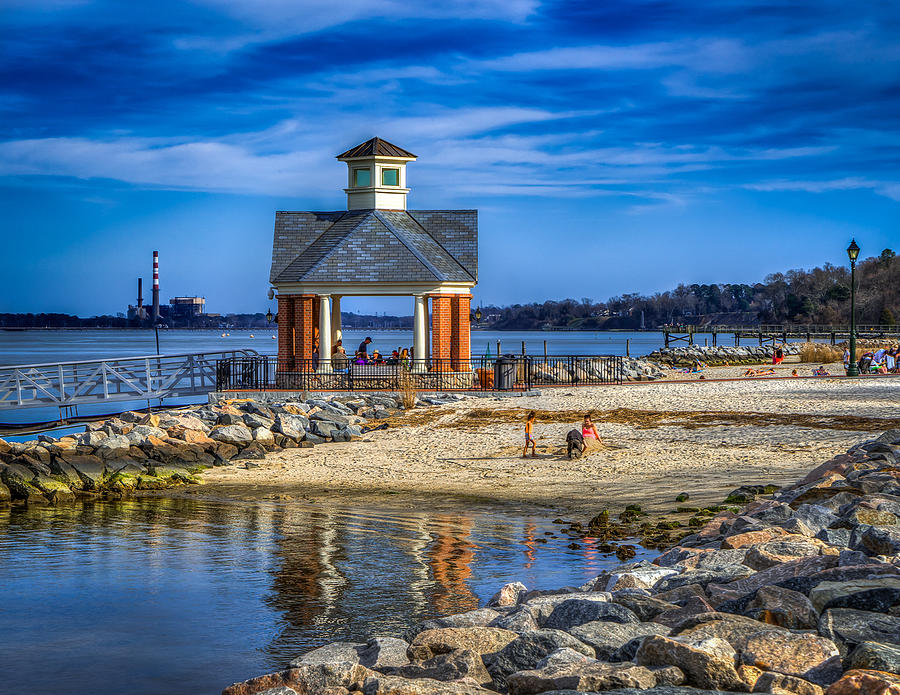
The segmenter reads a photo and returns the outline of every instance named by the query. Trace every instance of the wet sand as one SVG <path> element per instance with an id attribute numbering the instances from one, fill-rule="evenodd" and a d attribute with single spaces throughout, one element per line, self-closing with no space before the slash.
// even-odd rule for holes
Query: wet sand
<path id="1" fill-rule="evenodd" d="M 614 511 L 635 503 L 652 512 L 672 511 L 678 494 L 687 491 L 693 505 L 720 504 L 729 491 L 745 483 L 782 485 L 796 480 L 814 466 L 865 438 L 900 425 L 900 378 L 850 380 L 821 378 L 710 381 L 717 378 L 733 378 L 747 367 L 708 368 L 707 380 L 684 383 L 655 382 L 599 387 L 545 389 L 541 396 L 510 398 L 472 398 L 455 404 L 416 410 L 392 420 L 387 430 L 369 433 L 362 440 L 272 453 L 256 467 L 228 466 L 203 472 L 204 486 L 184 489 L 178 494 L 229 499 L 298 499 L 396 496 L 411 505 L 431 504 L 450 497 L 549 507 L 559 513 L 588 514 L 604 508 Z M 581 460 L 565 459 L 565 433 L 591 411 L 604 444 Z M 535 430 L 539 457 L 522 459 L 525 412 L 539 411 Z M 800 368 L 808 374 L 812 365 L 783 365 L 779 371 Z M 833 374 L 841 365 L 828 365 Z"/>

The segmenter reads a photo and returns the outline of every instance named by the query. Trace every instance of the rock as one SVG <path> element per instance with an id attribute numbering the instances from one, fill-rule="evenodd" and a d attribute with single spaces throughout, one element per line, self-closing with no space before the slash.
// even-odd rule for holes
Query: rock
<path id="1" fill-rule="evenodd" d="M 849 653 L 859 643 L 870 641 L 893 644 L 900 644 L 900 617 L 847 608 L 834 608 L 823 611 L 819 623 L 819 633 L 835 642 L 843 653 Z"/>
<path id="2" fill-rule="evenodd" d="M 337 442 L 347 442 L 351 441 L 351 435 L 346 428 L 339 430 L 332 430 L 331 435 L 332 441 Z"/>
<path id="3" fill-rule="evenodd" d="M 330 421 L 315 420 L 311 422 L 311 426 L 310 431 L 320 437 L 325 438 L 331 437 L 333 433 L 339 429 L 339 426 Z"/>
<path id="4" fill-rule="evenodd" d="M 654 621 L 672 628 L 683 624 L 685 620 L 693 616 L 710 613 L 715 611 L 714 607 L 702 597 L 698 596 L 694 596 L 686 601 L 680 606 L 673 609 L 664 611 L 658 614 L 654 617 Z"/>
<path id="5" fill-rule="evenodd" d="M 374 637 L 358 649 L 359 661 L 362 665 L 375 670 L 379 670 L 400 667 L 409 663 L 407 652 L 409 644 L 403 640 L 390 637 Z"/>
<path id="6" fill-rule="evenodd" d="M 900 527 L 885 527 L 871 526 L 862 533 L 860 540 L 860 544 L 861 548 L 874 555 L 891 555 L 900 554 Z"/>
<path id="7" fill-rule="evenodd" d="M 508 676 L 509 695 L 533 695 L 555 690 L 565 690 L 602 691 L 620 687 L 644 689 L 654 687 L 658 680 L 648 668 L 631 664 L 607 664 L 598 662 L 586 664 L 560 664 L 549 666 L 544 669 L 521 671 Z"/>
<path id="8" fill-rule="evenodd" d="M 542 595 L 530 598 L 525 598 L 521 604 L 531 611 L 540 626 L 544 623 L 556 607 L 556 606 L 565 601 L 578 599 L 587 601 L 606 602 L 611 601 L 612 595 L 606 592 L 581 592 L 579 593 L 565 593 L 549 595 Z"/>
<path id="9" fill-rule="evenodd" d="M 752 693 L 771 693 L 775 695 L 823 695 L 823 688 L 798 677 L 774 672 L 765 672 L 754 682 Z"/>
<path id="10" fill-rule="evenodd" d="M 169 429 L 176 428 L 182 430 L 193 430 L 208 433 L 211 427 L 205 423 L 202 419 L 186 413 L 165 413 L 160 416 L 158 427 L 165 429 Z"/>
<path id="11" fill-rule="evenodd" d="M 744 690 L 745 688 L 737 673 L 734 663 L 734 650 L 723 640 L 713 638 L 694 644 L 689 644 L 661 636 L 646 637 L 637 652 L 636 659 L 638 664 L 648 666 L 676 666 L 684 672 L 688 684 L 703 688 Z"/>
<path id="12" fill-rule="evenodd" d="M 509 630 L 518 633 L 526 632 L 538 629 L 538 625 L 531 611 L 523 607 L 506 614 L 499 617 L 489 624 L 490 627 L 497 627 Z"/>
<path id="13" fill-rule="evenodd" d="M 900 603 L 900 577 L 885 576 L 869 579 L 860 579 L 840 582 L 822 582 L 810 590 L 809 598 L 818 613 L 831 608 L 848 608 L 880 612 L 885 612 L 892 606 Z"/>
<path id="14" fill-rule="evenodd" d="M 596 662 L 598 660 L 591 657 L 586 656 L 570 648 L 560 648 L 551 653 L 546 657 L 539 661 L 535 670 L 540 670 L 550 666 L 575 663 L 584 664 Z"/>
<path id="15" fill-rule="evenodd" d="M 408 654 L 411 660 L 425 661 L 438 654 L 448 653 L 456 649 L 466 649 L 481 654 L 490 654 L 499 651 L 518 637 L 516 633 L 498 628 L 480 627 L 469 627 L 467 628 L 443 628 L 427 630 L 418 634 L 410 644 Z"/>
<path id="16" fill-rule="evenodd" d="M 218 460 L 225 462 L 229 461 L 235 457 L 239 452 L 238 448 L 225 442 L 219 442 L 216 447 L 215 454 Z"/>
<path id="17" fill-rule="evenodd" d="M 518 605 L 520 599 L 527 590 L 524 584 L 520 582 L 514 582 L 503 585 L 500 590 L 489 599 L 487 603 L 487 607 L 496 606 L 501 607 Z"/>
<path id="18" fill-rule="evenodd" d="M 816 534 L 816 538 L 822 540 L 831 546 L 844 547 L 848 547 L 851 539 L 851 534 L 849 529 L 823 529 Z"/>
<path id="19" fill-rule="evenodd" d="M 711 584 L 706 588 L 713 603 L 717 605 L 725 601 L 736 599 L 756 591 L 763 586 L 775 584 L 781 584 L 792 578 L 810 576 L 822 570 L 837 566 L 838 557 L 830 555 L 823 555 L 783 563 L 757 573 L 749 577 L 724 584 Z"/>
<path id="20" fill-rule="evenodd" d="M 826 690 L 826 695 L 900 695 L 900 676 L 893 674 L 879 671 L 854 669 L 845 673 L 840 680 L 833 684 Z"/>
<path id="21" fill-rule="evenodd" d="M 489 608 L 482 608 L 463 613 L 435 619 L 426 622 L 435 628 L 454 627 L 474 627 L 487 626 L 502 615 L 498 612 Z"/>
<path id="22" fill-rule="evenodd" d="M 67 485 L 53 478 L 41 475 L 34 477 L 33 483 L 46 497 L 52 503 L 56 504 L 74 501 L 75 497 Z"/>
<path id="23" fill-rule="evenodd" d="M 268 428 L 262 427 L 258 427 L 252 431 L 253 440 L 257 442 L 264 447 L 274 447 L 275 443 L 273 434 Z"/>
<path id="24" fill-rule="evenodd" d="M 140 418 L 137 424 L 152 426 L 150 427 L 159 428 L 160 424 L 160 418 L 157 414 L 149 413 Z"/>
<path id="25" fill-rule="evenodd" d="M 626 588 L 639 588 L 650 589 L 659 581 L 664 578 L 679 573 L 676 570 L 651 566 L 639 567 L 626 572 L 617 572 L 610 575 L 605 586 L 597 587 L 596 588 L 612 592 L 618 590 Z"/>
<path id="26" fill-rule="evenodd" d="M 613 602 L 626 608 L 633 612 L 641 622 L 651 621 L 657 615 L 663 612 L 678 608 L 676 604 L 667 602 L 654 597 L 649 597 L 634 595 L 614 596 Z"/>
<path id="27" fill-rule="evenodd" d="M 667 635 L 670 631 L 667 627 L 656 623 L 641 623 L 631 622 L 622 624 L 613 622 L 597 621 L 580 625 L 568 630 L 570 634 L 586 644 L 594 648 L 597 659 L 608 661 L 612 660 L 612 655 L 620 648 L 628 642 L 633 639 L 650 635 Z"/>
<path id="28" fill-rule="evenodd" d="M 211 430 L 210 437 L 214 440 L 227 443 L 241 448 L 249 444 L 253 439 L 251 431 L 242 424 L 236 425 L 217 426 Z"/>
<path id="29" fill-rule="evenodd" d="M 361 691 L 365 695 L 496 695 L 495 691 L 485 689 L 479 686 L 465 681 L 453 682 L 447 682 L 430 679 L 406 679 L 395 676 L 372 676 L 364 682 Z M 226 692 L 222 695 L 231 695 Z"/>
<path id="30" fill-rule="evenodd" d="M 735 534 L 724 539 L 721 544 L 722 549 L 734 549 L 743 548 L 767 542 L 780 536 L 786 535 L 787 532 L 780 528 L 776 527 L 771 527 L 762 530 Z"/>
<path id="31" fill-rule="evenodd" d="M 346 642 L 336 642 L 313 650 L 290 662 L 290 668 L 296 668 L 305 664 L 316 664 L 339 663 L 343 662 L 350 663 L 360 663 L 359 652 L 359 648 L 364 646 L 364 643 Z"/>
<path id="32" fill-rule="evenodd" d="M 593 659 L 595 652 L 593 648 L 563 631 L 550 629 L 541 629 L 519 635 L 496 654 L 483 655 L 484 662 L 496 682 L 502 684 L 508 675 L 517 671 L 534 669 L 540 661 L 556 650 L 568 647 Z"/>
<path id="33" fill-rule="evenodd" d="M 704 587 L 711 583 L 723 584 L 748 577 L 755 573 L 753 569 L 743 565 L 733 565 L 714 570 L 689 570 L 683 573 L 664 578 L 653 588 L 657 591 L 661 592 L 691 584 L 697 584 Z"/>
<path id="34" fill-rule="evenodd" d="M 315 445 L 322 444 L 326 442 L 325 438 L 311 432 L 307 432 L 304 438 L 304 443 L 308 443 L 310 445 Z"/>
<path id="35" fill-rule="evenodd" d="M 162 439 L 168 436 L 166 430 L 150 425 L 137 425 L 126 435 L 132 444 L 140 444 L 145 441 L 148 437 L 155 437 Z"/>
<path id="36" fill-rule="evenodd" d="M 821 554 L 820 546 L 812 542 L 804 542 L 781 539 L 776 539 L 771 541 L 750 547 L 746 555 L 745 564 L 755 570 L 762 570 L 802 557 L 816 556 Z"/>
<path id="37" fill-rule="evenodd" d="M 95 490 L 99 489 L 103 482 L 106 472 L 105 464 L 101 458 L 91 455 L 72 453 L 67 455 L 61 460 L 73 469 L 79 478 L 84 489 L 91 490 Z M 62 469 L 61 465 L 58 469 Z"/>
<path id="38" fill-rule="evenodd" d="M 791 675 L 820 684 L 832 683 L 841 673 L 840 653 L 834 642 L 826 638 L 809 634 L 798 634 L 782 631 L 763 631 L 749 637 L 740 651 L 740 656 L 743 663 L 756 666 L 765 670 Z"/>
<path id="39" fill-rule="evenodd" d="M 222 695 L 255 695 L 270 689 L 281 688 L 289 688 L 301 695 L 315 693 L 328 693 L 330 688 L 344 688 L 348 690 L 360 690 L 373 672 L 358 664 L 342 663 L 332 663 L 330 664 L 308 664 L 278 672 L 268 674 L 234 684 L 223 690 Z"/>
<path id="40" fill-rule="evenodd" d="M 249 429 L 253 430 L 259 428 L 263 428 L 270 431 L 274 424 L 274 419 L 267 418 L 255 413 L 248 413 L 243 416 L 243 422 Z"/>
<path id="41" fill-rule="evenodd" d="M 818 612 L 808 598 L 802 593 L 776 586 L 765 586 L 758 590 L 755 597 L 747 606 L 744 615 L 764 623 L 791 629 L 816 629 L 818 624 Z"/>
<path id="42" fill-rule="evenodd" d="M 742 651 L 750 637 L 764 631 L 775 631 L 789 634 L 786 630 L 772 625 L 768 625 L 743 616 L 726 613 L 709 613 L 691 618 L 683 625 L 673 630 L 670 636 L 686 641 L 693 642 L 715 637 L 726 641 L 737 651 Z"/>
<path id="43" fill-rule="evenodd" d="M 10 502 L 12 497 L 11 493 L 9 489 L 4 483 L 0 482 L 0 505 L 4 505 Z"/>
<path id="44" fill-rule="evenodd" d="M 129 439 L 123 435 L 113 435 L 102 441 L 96 448 L 97 455 L 104 459 L 115 459 L 127 457 L 129 453 L 130 443 Z"/>
<path id="45" fill-rule="evenodd" d="M 900 646 L 870 641 L 865 641 L 857 645 L 846 660 L 846 665 L 853 669 L 864 669 L 890 672 L 900 675 Z"/>
<path id="46" fill-rule="evenodd" d="M 211 439 L 204 431 L 191 429 L 185 429 L 180 432 L 180 437 L 187 443 L 200 445 L 206 450 L 211 451 L 215 451 L 216 444 L 215 440 Z"/>
<path id="47" fill-rule="evenodd" d="M 425 661 L 412 663 L 401 667 L 396 670 L 395 675 L 407 678 L 429 678 L 441 681 L 455 681 L 465 679 L 481 685 L 491 683 L 491 677 L 485 667 L 479 654 L 469 650 L 458 649 L 444 654 L 439 654 Z"/>
<path id="48" fill-rule="evenodd" d="M 568 630 L 572 627 L 595 621 L 607 621 L 617 623 L 639 623 L 638 618 L 628 609 L 616 603 L 591 601 L 579 599 L 570 599 L 562 602 L 556 606 L 544 623 L 544 628 Z"/>
<path id="49" fill-rule="evenodd" d="M 99 446 L 102 441 L 108 437 L 108 433 L 101 431 L 86 431 L 77 437 L 76 440 L 80 445 L 95 447 Z"/>

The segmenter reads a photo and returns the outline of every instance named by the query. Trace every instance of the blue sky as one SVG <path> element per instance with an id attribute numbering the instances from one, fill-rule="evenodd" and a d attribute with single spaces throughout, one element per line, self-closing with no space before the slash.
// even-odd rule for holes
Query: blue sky
<path id="1" fill-rule="evenodd" d="M 409 167 L 410 208 L 476 208 L 480 210 L 481 260 L 476 302 L 507 303 L 567 297 L 600 299 L 630 291 L 653 293 L 686 282 L 753 282 L 774 271 L 845 261 L 844 247 L 854 236 L 868 255 L 899 244 L 900 7 L 894 3 L 693 1 L 683 0 L 540 2 L 536 0 L 445 0 L 441 2 L 254 0 L 134 3 L 82 0 L 0 0 L 0 215 L 4 251 L 0 256 L 0 311 L 115 313 L 133 299 L 138 274 L 149 284 L 151 251 L 160 250 L 163 300 L 174 294 L 204 294 L 210 311 L 264 311 L 274 210 L 344 209 L 345 168 L 333 155 L 376 134 L 420 155 Z M 404 311 L 407 303 L 354 302 L 350 309 Z"/>

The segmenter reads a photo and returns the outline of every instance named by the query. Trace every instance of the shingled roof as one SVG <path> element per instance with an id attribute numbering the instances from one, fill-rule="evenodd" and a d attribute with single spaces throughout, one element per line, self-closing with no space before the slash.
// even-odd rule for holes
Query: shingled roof
<path id="1" fill-rule="evenodd" d="M 375 137 L 354 147 L 335 157 L 340 160 L 374 156 L 381 156 L 407 158 L 415 159 L 417 156 L 395 145 L 377 137 Z"/>
<path id="2" fill-rule="evenodd" d="M 342 212 L 277 212 L 270 279 L 271 283 L 410 282 L 454 282 L 473 283 L 477 281 L 477 211 L 410 211 L 357 210 Z"/>

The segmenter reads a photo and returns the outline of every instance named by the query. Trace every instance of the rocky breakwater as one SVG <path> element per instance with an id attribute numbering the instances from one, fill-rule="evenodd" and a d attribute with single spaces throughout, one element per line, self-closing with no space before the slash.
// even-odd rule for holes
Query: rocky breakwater
<path id="1" fill-rule="evenodd" d="M 397 398 L 385 395 L 357 395 L 324 399 L 313 398 L 277 403 L 260 403 L 249 399 L 153 413 L 126 412 L 117 417 L 87 425 L 83 434 L 55 438 L 41 434 L 36 440 L 20 443 L 0 441 L 0 503 L 21 502 L 32 504 L 60 503 L 74 500 L 76 496 L 122 497 L 139 490 L 157 490 L 200 481 L 194 475 L 208 467 L 239 463 L 253 466 L 252 460 L 263 459 L 268 452 L 360 438 L 364 428 L 397 414 L 403 408 Z M 458 399 L 458 395 L 417 400 L 417 406 L 433 405 Z"/>
<path id="2" fill-rule="evenodd" d="M 890 431 L 824 463 L 795 485 L 733 511 L 722 512 L 653 561 L 617 565 L 581 586 L 532 592 L 520 583 L 505 584 L 484 608 L 415 625 L 402 634 L 327 645 L 295 659 L 288 669 L 229 686 L 222 695 L 329 695 L 534 694 L 585 695 L 591 693 L 679 695 L 746 692 L 803 695 L 897 695 L 900 686 L 900 431 Z"/>
<path id="3" fill-rule="evenodd" d="M 647 355 L 644 359 L 671 367 L 691 367 L 697 360 L 711 366 L 745 364 L 762 364 L 771 362 L 772 354 L 772 346 L 699 346 L 695 345 L 664 348 L 655 351 Z M 783 346 L 784 356 L 798 356 L 802 343 L 788 343 Z"/>

